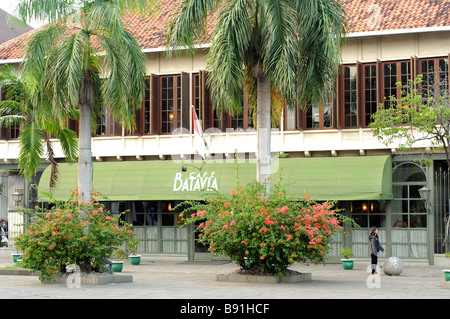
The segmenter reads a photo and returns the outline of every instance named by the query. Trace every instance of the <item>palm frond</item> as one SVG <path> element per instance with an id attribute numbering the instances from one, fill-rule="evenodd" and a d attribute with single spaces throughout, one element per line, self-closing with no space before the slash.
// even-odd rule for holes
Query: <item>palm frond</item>
<path id="1" fill-rule="evenodd" d="M 26 119 L 27 118 L 22 115 L 4 115 L 0 116 L 0 126 L 4 127 L 8 127 L 18 125 L 24 122 L 25 122 Z"/>
<path id="2" fill-rule="evenodd" d="M 20 17 L 23 21 L 27 21 L 30 19 L 34 19 L 43 20 L 47 18 L 51 21 L 59 19 L 74 11 L 75 9 L 73 0 L 20 0 L 17 7 L 17 11 Z"/>
<path id="3" fill-rule="evenodd" d="M 121 10 L 120 10 L 119 6 L 115 5 L 111 2 L 100 2 L 92 6 L 92 7 L 86 15 L 84 22 L 85 23 L 84 28 L 91 31 L 95 34 L 114 34 L 121 35 L 124 31 L 124 27 L 120 15 Z"/>
<path id="4" fill-rule="evenodd" d="M 252 38 L 253 28 L 251 22 L 251 17 L 248 10 L 249 4 L 247 0 L 236 0 L 229 6 L 223 7 L 220 12 L 220 20 L 214 33 L 211 48 L 208 54 L 207 67 L 211 74 L 209 78 L 209 83 L 215 107 L 221 110 L 225 109 L 229 113 L 233 115 L 241 110 L 243 101 L 244 67 L 243 61 Z"/>
<path id="5" fill-rule="evenodd" d="M 54 49 L 54 44 L 59 42 L 63 37 L 67 30 L 66 25 L 62 23 L 58 24 L 53 24 L 43 29 L 36 32 L 33 36 L 29 38 L 25 47 L 24 61 L 22 64 L 23 73 L 25 77 L 25 82 L 31 87 L 39 90 L 41 87 L 48 56 Z"/>
<path id="6" fill-rule="evenodd" d="M 92 49 L 89 35 L 83 28 L 70 37 L 60 46 L 58 54 L 60 60 L 58 62 L 56 70 L 59 74 L 58 75 L 66 77 L 63 81 L 66 87 L 68 100 L 69 100 L 71 105 L 79 105 L 79 90 L 84 72 L 88 71 L 91 65 L 91 61 L 90 57 L 92 53 Z"/>
<path id="7" fill-rule="evenodd" d="M 300 51 L 297 72 L 301 76 L 296 79 L 298 90 L 298 100 L 300 105 L 311 102 L 316 102 L 320 100 L 326 100 L 331 93 L 331 87 L 337 71 L 337 67 L 341 60 L 340 47 L 345 34 L 346 24 L 346 18 L 345 13 L 339 1 L 335 0 L 320 0 L 316 1 L 297 1 L 297 8 L 299 19 L 298 24 Z"/>
<path id="8" fill-rule="evenodd" d="M 22 116 L 25 118 L 26 108 L 23 103 L 15 101 L 16 100 L 3 100 L 5 101 L 0 101 L 0 115 L 2 116 L 7 115 Z"/>
<path id="9" fill-rule="evenodd" d="M 35 122 L 26 122 L 21 131 L 19 138 L 19 162 L 20 172 L 27 178 L 31 178 L 39 167 L 41 162 L 41 158 L 44 153 L 43 140 L 44 136 L 44 132 L 39 128 Z"/>
<path id="10" fill-rule="evenodd" d="M 262 65 L 263 71 L 269 79 L 273 86 L 279 90 L 288 101 L 292 101 L 296 99 L 295 80 L 295 69 L 298 53 L 297 31 L 296 24 L 292 22 L 297 20 L 295 5 L 293 1 L 273 1 L 267 0 L 265 1 L 260 1 L 258 7 L 259 11 L 258 20 L 261 38 L 260 43 L 260 53 L 262 57 Z"/>
<path id="11" fill-rule="evenodd" d="M 141 13 L 143 16 L 148 15 L 152 15 L 159 10 L 160 5 L 161 5 L 159 0 L 116 0 L 115 2 L 118 6 L 119 7 L 121 12 L 125 12 L 127 9 L 128 11 Z"/>
<path id="12" fill-rule="evenodd" d="M 180 5 L 177 11 L 173 14 L 171 22 L 168 26 L 167 46 L 169 49 L 168 54 L 169 58 L 171 55 L 182 47 L 188 48 L 191 53 L 194 53 L 194 45 L 196 41 L 203 38 L 205 34 L 207 18 L 217 7 L 221 1 L 215 0 L 183 0 Z"/>
<path id="13" fill-rule="evenodd" d="M 144 86 L 145 68 L 145 57 L 134 38 L 125 30 L 121 41 L 117 41 L 117 38 L 113 37 L 99 36 L 103 48 L 106 54 L 103 60 L 103 66 L 108 72 L 108 76 L 102 83 L 102 88 L 103 104 L 107 109 L 111 109 L 114 118 L 118 120 L 126 128 L 131 129 L 134 125 L 135 118 L 134 109 L 141 107 Z"/>
<path id="14" fill-rule="evenodd" d="M 66 161 L 70 162 L 75 161 L 78 155 L 78 149 L 77 134 L 73 131 L 66 127 L 60 123 L 56 123 L 51 121 L 47 121 L 41 128 L 46 132 L 53 134 L 54 137 L 60 141 L 61 147 L 65 156 Z"/>

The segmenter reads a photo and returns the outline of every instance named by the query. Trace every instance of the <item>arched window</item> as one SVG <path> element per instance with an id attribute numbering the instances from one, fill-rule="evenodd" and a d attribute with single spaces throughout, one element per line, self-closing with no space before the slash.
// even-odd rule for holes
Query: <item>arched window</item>
<path id="1" fill-rule="evenodd" d="M 419 190 L 427 184 L 427 180 L 424 167 L 417 163 L 407 162 L 409 163 L 402 163 L 396 166 L 393 171 L 393 188 L 394 198 L 392 202 L 391 223 L 392 230 L 391 232 L 392 254 L 401 258 L 427 258 L 427 212 L 425 204 L 420 195 Z"/>

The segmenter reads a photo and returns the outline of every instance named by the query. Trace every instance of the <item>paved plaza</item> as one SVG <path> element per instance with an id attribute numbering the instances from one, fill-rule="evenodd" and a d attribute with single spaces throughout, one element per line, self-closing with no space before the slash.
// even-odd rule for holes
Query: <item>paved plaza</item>
<path id="1" fill-rule="evenodd" d="M 353 270 L 344 270 L 340 264 L 313 265 L 295 264 L 289 269 L 312 274 L 312 280 L 298 283 L 280 283 L 274 284 L 227 282 L 219 282 L 215 280 L 216 274 L 228 274 L 238 268 L 234 263 L 222 261 L 189 262 L 186 257 L 156 256 L 142 256 L 141 264 L 137 266 L 125 262 L 121 275 L 132 275 L 134 282 L 102 285 L 81 285 L 77 288 L 70 288 L 65 284 L 42 284 L 36 276 L 0 275 L 0 292 L 3 305 L 8 304 L 7 300 L 16 301 L 17 307 L 22 299 L 32 299 L 36 301 L 20 311 L 35 314 L 36 306 L 53 305 L 52 300 L 58 300 L 59 308 L 77 312 L 76 305 L 103 316 L 126 312 L 131 309 L 144 309 L 155 318 L 181 319 L 186 318 L 274 318 L 279 319 L 284 315 L 294 315 L 299 313 L 313 315 L 317 313 L 334 315 L 342 307 L 354 311 L 359 307 L 377 305 L 381 312 L 397 313 L 414 315 L 416 306 L 424 307 L 423 300 L 438 299 L 444 302 L 450 298 L 450 289 L 442 288 L 444 281 L 442 267 L 405 263 L 403 272 L 398 276 L 387 276 L 382 271 L 377 281 L 370 278 L 367 269 L 369 261 L 357 261 Z M 11 255 L 3 250 L 0 254 L 0 267 L 13 264 Z M 386 300 L 381 299 L 391 299 L 392 306 L 384 307 Z M 113 299 L 124 299 L 115 304 Z M 150 310 L 160 309 L 155 314 Z M 375 304 L 373 299 L 380 299 Z M 102 298 L 105 302 L 99 303 Z"/>
<path id="2" fill-rule="evenodd" d="M 89 285 L 82 285 L 78 288 L 71 288 L 63 284 L 41 284 L 37 276 L 24 276 L 4 275 L 0 276 L 0 288 L 2 299 L 47 299 L 71 299 L 84 298 L 107 299 L 220 299 L 318 299 L 329 298 L 350 299 L 354 298 L 363 299 L 375 298 L 386 299 L 450 299 L 450 290 L 440 287 L 444 281 L 442 267 L 423 265 L 405 264 L 403 272 L 398 276 L 387 276 L 382 271 L 378 280 L 370 279 L 367 270 L 368 262 L 362 261 L 356 262 L 353 270 L 344 270 L 340 264 L 313 265 L 295 264 L 289 269 L 312 273 L 312 280 L 308 282 L 268 284 L 225 282 L 216 282 L 215 275 L 229 273 L 237 269 L 234 263 L 217 261 L 191 262 L 184 257 L 143 256 L 140 266 L 133 266 L 126 260 L 122 274 L 133 275 L 133 282 L 93 286 Z M 13 264 L 9 249 L 0 252 L 0 267 Z"/>

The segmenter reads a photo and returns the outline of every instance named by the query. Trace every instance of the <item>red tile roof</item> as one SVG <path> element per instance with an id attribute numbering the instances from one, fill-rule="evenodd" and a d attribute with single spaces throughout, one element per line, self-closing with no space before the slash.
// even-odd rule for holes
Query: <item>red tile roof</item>
<path id="1" fill-rule="evenodd" d="M 343 0 L 343 4 L 346 9 L 348 17 L 348 32 L 359 32 L 393 30 L 437 27 L 450 26 L 450 0 L 350 0 Z"/>
<path id="2" fill-rule="evenodd" d="M 377 31 L 384 31 L 404 29 L 411 29 L 450 26 L 450 0 L 341 0 L 348 16 L 348 32 L 351 33 Z M 140 15 L 132 14 L 125 16 L 123 21 L 129 28 L 143 49 L 162 48 L 165 44 L 165 37 L 166 27 L 171 15 L 175 10 L 179 0 L 163 0 L 161 8 L 155 16 L 147 19 L 142 19 Z M 31 31 L 25 34 L 0 45 L 0 60 L 20 59 L 22 55 L 21 49 L 24 45 L 24 41 L 35 31 Z"/>

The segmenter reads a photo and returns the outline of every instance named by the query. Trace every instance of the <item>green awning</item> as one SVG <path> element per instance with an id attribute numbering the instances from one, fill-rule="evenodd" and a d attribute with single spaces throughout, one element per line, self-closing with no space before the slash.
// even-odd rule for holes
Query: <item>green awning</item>
<path id="1" fill-rule="evenodd" d="M 234 161 L 205 162 L 200 171 L 201 162 L 177 162 L 170 160 L 152 161 L 93 162 L 93 189 L 105 195 L 112 201 L 177 200 L 195 199 L 201 198 L 201 192 L 197 189 L 216 189 L 221 192 L 227 192 L 236 187 L 236 166 Z M 272 185 L 278 181 L 280 171 L 287 193 L 296 198 L 302 198 L 307 191 L 314 200 L 369 200 L 392 199 L 392 176 L 391 169 L 392 165 L 390 156 L 368 156 L 363 157 L 301 158 L 290 158 L 274 159 L 272 166 Z M 61 163 L 59 167 L 59 180 L 56 188 L 53 193 L 54 198 L 61 200 L 68 199 L 71 191 L 77 187 L 77 164 Z M 242 160 L 238 165 L 238 174 L 241 185 L 254 180 L 256 175 L 256 165 L 254 160 Z M 39 185 L 39 201 L 45 201 L 49 200 L 41 192 L 49 192 L 50 166 L 42 174 Z M 184 173 L 182 170 L 184 164 L 187 169 Z"/>
<path id="2" fill-rule="evenodd" d="M 348 157 L 314 158 L 288 159 L 286 163 L 280 161 L 280 164 L 283 168 L 283 180 L 287 183 L 294 183 L 287 188 L 290 194 L 301 195 L 306 192 L 310 194 L 311 198 L 317 200 L 386 200 L 393 199 L 392 184 L 392 160 L 391 156 L 365 156 L 363 157 Z"/>

